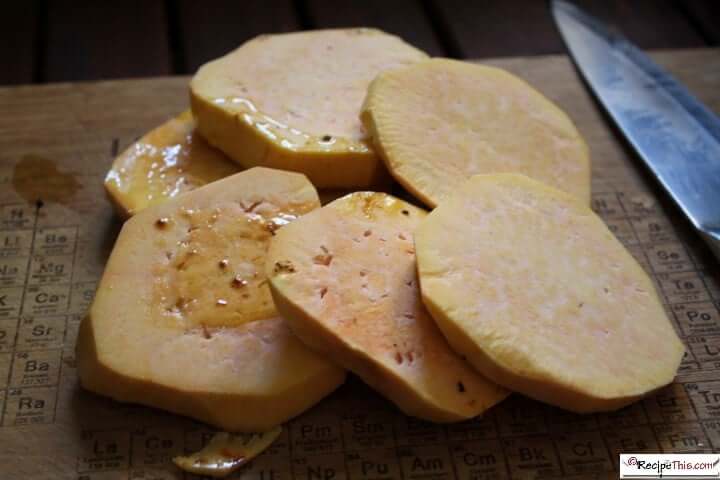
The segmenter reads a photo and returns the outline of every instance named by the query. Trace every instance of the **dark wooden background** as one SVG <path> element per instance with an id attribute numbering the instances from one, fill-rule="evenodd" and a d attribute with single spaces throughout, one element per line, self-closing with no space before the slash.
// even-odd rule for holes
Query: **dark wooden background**
<path id="1" fill-rule="evenodd" d="M 465 58 L 536 55 L 564 52 L 563 46 L 544 0 L 166 0 L 22 0 L 5 3 L 0 14 L 0 84 L 20 84 L 186 74 L 194 72 L 201 64 L 230 50 L 256 34 L 318 28 L 357 26 L 374 26 L 399 35 L 432 55 Z M 580 5 L 618 27 L 632 40 L 646 49 L 716 46 L 720 40 L 720 0 L 574 0 Z"/>

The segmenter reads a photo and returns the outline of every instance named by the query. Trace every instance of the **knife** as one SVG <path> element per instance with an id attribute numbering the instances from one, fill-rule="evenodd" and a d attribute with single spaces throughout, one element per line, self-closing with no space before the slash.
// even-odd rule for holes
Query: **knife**
<path id="1" fill-rule="evenodd" d="M 720 260 L 720 118 L 696 99 L 678 82 L 620 34 L 609 29 L 599 21 L 572 4 L 562 0 L 552 0 L 551 9 L 557 25 L 575 63 L 589 87 L 640 157 L 710 247 L 715 256 Z"/>

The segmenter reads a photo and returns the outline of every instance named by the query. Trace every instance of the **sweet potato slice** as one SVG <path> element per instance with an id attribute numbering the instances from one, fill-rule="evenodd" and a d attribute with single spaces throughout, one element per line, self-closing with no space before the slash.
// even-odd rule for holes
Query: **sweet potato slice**
<path id="1" fill-rule="evenodd" d="M 302 175 L 255 167 L 141 211 L 124 224 L 109 260 L 87 317 L 81 323 L 77 346 L 78 370 L 83 387 L 121 401 L 141 403 L 200 419 L 227 431 L 265 431 L 304 411 L 337 387 L 344 379 L 344 371 L 300 343 L 275 311 L 263 269 L 267 246 L 277 229 L 320 205 L 314 187 Z"/>
<path id="2" fill-rule="evenodd" d="M 266 269 L 277 308 L 302 341 L 357 374 L 366 382 L 392 401 L 407 414 L 438 422 L 456 421 L 476 416 L 504 398 L 507 392 L 479 375 L 451 349 L 421 303 L 417 279 L 412 234 L 425 215 L 424 211 L 384 193 L 358 192 L 339 199 L 287 226 L 273 239 L 268 255 Z"/>
<path id="3" fill-rule="evenodd" d="M 358 116 L 368 85 L 379 72 L 408 64 L 426 58 L 425 54 L 396 37 L 374 29 L 354 28 L 259 36 L 247 42 L 234 51 L 201 67 L 191 81 L 191 103 L 202 135 L 244 167 L 265 166 L 305 173 L 317 188 L 369 187 L 388 173 L 366 142 L 366 137 Z"/>
<path id="4" fill-rule="evenodd" d="M 218 150 L 212 147 L 201 137 L 197 134 L 192 113 L 188 110 L 173 118 L 148 133 L 131 145 L 115 159 L 105 179 L 105 186 L 107 193 L 122 216 L 129 217 L 148 206 L 156 205 L 176 196 L 221 178 L 237 173 L 242 169 Z"/>
<path id="5" fill-rule="evenodd" d="M 269 431 L 256 434 L 230 434 L 226 432 L 217 432 L 201 450 L 187 456 L 176 456 L 172 461 L 181 469 L 189 473 L 219 478 L 224 478 L 246 465 L 254 458 L 270 447 L 280 435 L 283 429 L 279 426 Z"/>
<path id="6" fill-rule="evenodd" d="M 515 391 L 578 413 L 617 409 L 673 381 L 685 349 L 668 320 L 649 277 L 601 221 L 581 200 L 518 174 L 475 175 L 431 213 L 416 232 L 415 242 L 423 301 L 452 346 L 487 377 Z"/>
<path id="7" fill-rule="evenodd" d="M 590 203 L 590 164 L 588 147 L 571 121 L 559 108 L 522 80 L 498 68 L 445 59 L 432 59 L 380 74 L 371 84 L 363 107 L 362 118 L 377 150 L 395 179 L 426 204 L 433 207 L 471 175 L 495 173 L 521 173 L 577 196 L 582 202 Z"/>

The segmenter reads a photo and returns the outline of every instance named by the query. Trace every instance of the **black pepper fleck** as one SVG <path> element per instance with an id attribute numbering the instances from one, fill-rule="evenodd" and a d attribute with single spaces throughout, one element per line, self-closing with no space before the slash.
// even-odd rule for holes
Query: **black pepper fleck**
<path id="1" fill-rule="evenodd" d="M 294 265 L 288 260 L 283 261 L 279 261 L 275 263 L 274 268 L 274 274 L 283 273 L 293 273 L 296 271 Z"/>

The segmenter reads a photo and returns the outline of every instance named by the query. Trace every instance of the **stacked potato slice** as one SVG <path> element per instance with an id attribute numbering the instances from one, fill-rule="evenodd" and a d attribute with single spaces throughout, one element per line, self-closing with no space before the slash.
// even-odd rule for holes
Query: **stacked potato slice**
<path id="1" fill-rule="evenodd" d="M 149 206 L 161 204 L 166 200 L 242 170 L 239 166 L 232 162 L 219 151 L 210 146 L 196 131 L 195 122 L 190 111 L 185 111 L 145 135 L 129 147 L 115 159 L 105 179 L 105 186 L 109 197 L 123 217 L 129 217 Z"/>
<path id="2" fill-rule="evenodd" d="M 425 59 L 426 55 L 398 38 L 373 29 L 349 29 L 309 32 L 257 37 L 233 52 L 200 68 L 191 83 L 191 101 L 200 132 L 214 145 L 221 149 L 241 165 L 250 167 L 259 165 L 302 172 L 319 188 L 349 188 L 370 186 L 385 172 L 380 160 L 368 144 L 358 114 L 369 84 L 381 71 L 401 67 Z"/>
<path id="3" fill-rule="evenodd" d="M 275 230 L 320 206 L 315 188 L 300 174 L 255 167 L 143 210 L 125 223 L 108 262 L 91 309 L 82 324 L 78 339 L 78 367 L 83 386 L 119 400 L 142 403 L 198 418 L 228 431 L 255 431 L 268 429 L 305 410 L 342 383 L 345 372 L 298 341 L 274 308 L 264 273 L 265 252 Z"/>
<path id="4" fill-rule="evenodd" d="M 673 380 L 683 351 L 646 274 L 589 208 L 590 166 L 588 147 L 567 115 L 519 78 L 498 69 L 445 59 L 433 59 L 391 35 L 366 28 L 261 36 L 201 68 L 191 82 L 192 109 L 149 133 L 117 158 L 105 182 L 108 192 L 128 220 L 120 235 L 77 343 L 82 385 L 99 393 L 184 414 L 232 431 L 267 430 L 302 412 L 337 387 L 349 369 L 408 414 L 440 423 L 476 417 L 514 391 L 578 412 L 617 409 Z M 383 192 L 353 192 L 320 208 L 316 187 L 355 191 L 378 185 L 388 174 L 434 211 L 429 213 Z"/>
<path id="5" fill-rule="evenodd" d="M 278 309 L 302 341 L 354 372 L 409 414 L 440 422 L 466 419 L 476 416 L 505 397 L 508 392 L 484 379 L 451 349 L 422 304 L 417 280 L 413 234 L 426 215 L 424 211 L 384 193 L 358 192 L 336 200 L 278 232 L 268 253 L 266 268 L 272 291 Z"/>
<path id="6" fill-rule="evenodd" d="M 431 59 L 407 67 L 384 72 L 371 84 L 362 113 L 363 122 L 373 138 L 374 144 L 398 182 L 429 206 L 434 207 L 466 179 L 475 174 L 498 173 L 521 173 L 573 194 L 590 204 L 590 168 L 588 147 L 566 114 L 522 80 L 500 69 L 444 59 Z"/>
<path id="7" fill-rule="evenodd" d="M 478 371 L 504 386 L 548 403 L 581 413 L 617 409 L 672 381 L 685 350 L 667 318 L 650 279 L 599 218 L 580 200 L 522 175 L 504 174 L 474 176 L 441 204 L 418 229 L 415 239 L 423 300 L 452 346 L 467 358 Z M 462 230 L 463 235 L 447 235 Z"/>

